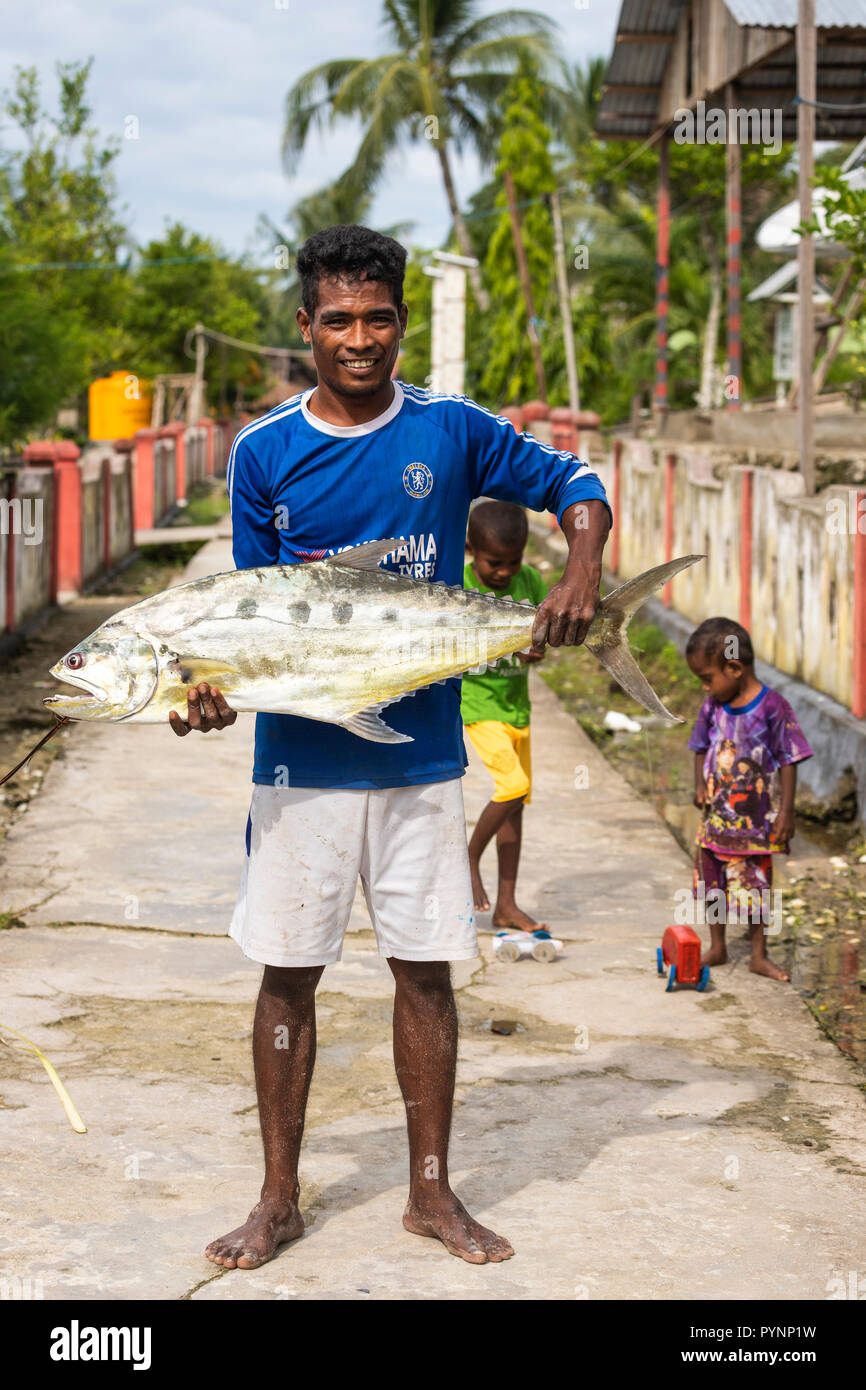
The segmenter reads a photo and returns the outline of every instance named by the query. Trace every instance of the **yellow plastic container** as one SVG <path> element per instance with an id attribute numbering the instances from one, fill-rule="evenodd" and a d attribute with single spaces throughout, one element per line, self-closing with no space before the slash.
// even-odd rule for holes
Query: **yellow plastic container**
<path id="1" fill-rule="evenodd" d="M 130 371 L 115 371 L 110 375 L 95 381 L 89 386 L 88 399 L 89 439 L 103 441 L 132 436 L 139 428 L 151 426 L 152 393 L 146 381 Z"/>

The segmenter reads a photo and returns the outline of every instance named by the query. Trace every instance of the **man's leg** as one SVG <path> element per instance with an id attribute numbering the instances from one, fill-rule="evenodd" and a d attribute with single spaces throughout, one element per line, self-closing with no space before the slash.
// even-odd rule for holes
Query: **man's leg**
<path id="1" fill-rule="evenodd" d="M 307 1100 L 316 1054 L 315 991 L 324 967 L 281 968 L 265 966 L 254 1021 L 253 1048 L 258 1105 L 265 1160 L 265 1176 L 260 1199 L 241 1226 L 212 1242 L 204 1252 L 208 1259 L 227 1268 L 255 1268 L 271 1259 L 279 1246 L 302 1235 L 304 1224 L 298 1208 L 298 1162 Z"/>
<path id="2" fill-rule="evenodd" d="M 457 1019 L 448 961 L 418 962 L 389 957 L 388 963 L 395 977 L 394 1042 L 395 1068 L 406 1108 L 410 1155 L 410 1192 L 402 1223 L 409 1232 L 439 1238 L 450 1252 L 471 1263 L 500 1262 L 515 1253 L 508 1241 L 473 1220 L 449 1186 L 447 1164 L 457 1053 Z"/>

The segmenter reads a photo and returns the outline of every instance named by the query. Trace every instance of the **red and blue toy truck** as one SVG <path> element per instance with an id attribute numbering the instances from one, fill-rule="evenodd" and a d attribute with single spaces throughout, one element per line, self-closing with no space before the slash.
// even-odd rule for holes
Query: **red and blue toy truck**
<path id="1" fill-rule="evenodd" d="M 656 951 L 658 975 L 664 975 L 666 964 L 670 967 L 666 992 L 670 992 L 675 984 L 695 985 L 699 992 L 703 992 L 710 980 L 710 970 L 708 966 L 700 966 L 701 944 L 700 939 L 693 929 L 686 925 L 674 925 L 667 928 L 663 936 L 662 945 Z"/>

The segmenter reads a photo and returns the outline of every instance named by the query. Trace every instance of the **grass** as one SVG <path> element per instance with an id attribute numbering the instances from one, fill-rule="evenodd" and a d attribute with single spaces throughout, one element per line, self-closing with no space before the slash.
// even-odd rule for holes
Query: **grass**
<path id="1" fill-rule="evenodd" d="M 132 596 L 143 598 L 159 592 L 169 586 L 175 576 L 199 550 L 204 542 L 186 541 L 144 547 L 129 564 L 104 580 L 93 590 L 99 596 Z"/>
<path id="2" fill-rule="evenodd" d="M 229 512 L 229 503 L 224 480 L 219 479 L 214 481 L 195 484 L 191 489 L 185 507 L 181 508 L 171 522 L 171 526 L 193 526 L 214 524 Z"/>

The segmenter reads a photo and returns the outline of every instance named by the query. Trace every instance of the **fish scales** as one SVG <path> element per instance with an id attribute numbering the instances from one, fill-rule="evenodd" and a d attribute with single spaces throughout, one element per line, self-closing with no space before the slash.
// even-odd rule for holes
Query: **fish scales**
<path id="1" fill-rule="evenodd" d="M 219 688 L 236 710 L 291 714 L 341 724 L 363 737 L 389 743 L 406 740 L 378 716 L 384 707 L 432 683 L 456 676 L 530 646 L 534 607 L 441 583 L 414 580 L 378 568 L 398 542 L 392 539 L 357 546 L 321 561 L 234 571 L 189 582 L 143 600 L 110 619 L 51 669 L 54 676 L 79 688 L 74 696 L 52 695 L 44 703 L 73 718 L 131 722 L 164 722 L 172 710 L 186 716 L 188 686 L 204 681 Z M 672 720 L 630 656 L 624 636 L 628 618 L 644 597 L 698 557 L 691 556 L 656 568 L 604 599 L 586 637 L 587 645 L 636 699 Z"/>

